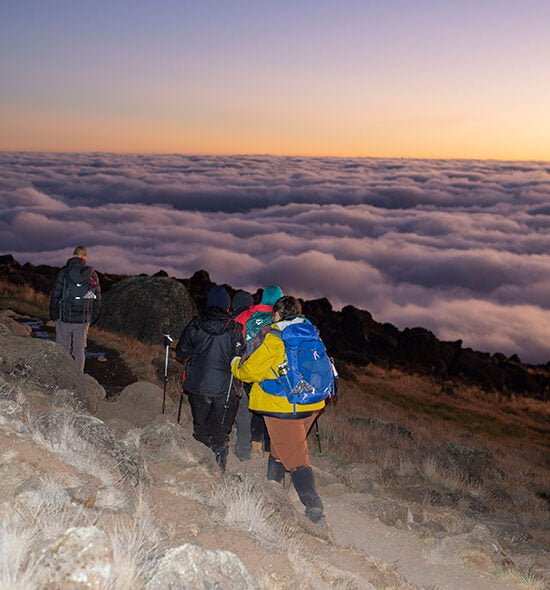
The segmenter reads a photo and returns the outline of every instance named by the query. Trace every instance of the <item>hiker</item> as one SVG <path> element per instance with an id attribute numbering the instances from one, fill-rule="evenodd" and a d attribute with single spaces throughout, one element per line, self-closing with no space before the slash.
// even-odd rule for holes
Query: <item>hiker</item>
<path id="1" fill-rule="evenodd" d="M 212 449 L 219 467 L 224 472 L 226 465 L 230 433 L 238 407 L 239 399 L 230 369 L 230 360 L 240 352 L 243 344 L 243 338 L 240 326 L 233 321 L 228 313 L 231 301 L 228 292 L 221 286 L 214 286 L 209 291 L 205 311 L 192 319 L 183 331 L 176 348 L 176 355 L 180 361 L 188 364 L 183 387 L 188 394 L 193 420 L 193 437 Z"/>
<path id="2" fill-rule="evenodd" d="M 288 361 L 283 339 L 284 331 L 297 325 L 307 323 L 316 332 L 310 322 L 301 315 L 302 311 L 300 302 L 295 297 L 285 296 L 274 303 L 271 329 L 251 347 L 247 348 L 243 357 L 233 359 L 231 365 L 234 376 L 242 381 L 253 383 L 250 395 L 250 410 L 263 415 L 271 441 L 271 450 L 268 460 L 267 479 L 282 483 L 286 472 L 290 472 L 292 481 L 300 499 L 306 508 L 305 513 L 308 518 L 318 525 L 326 524 L 322 502 L 317 492 L 307 445 L 307 435 L 325 404 L 325 400 L 303 405 L 289 402 L 286 395 L 267 393 L 266 388 L 271 390 L 288 368 Z"/>
<path id="3" fill-rule="evenodd" d="M 235 454 L 239 460 L 244 461 L 251 459 L 251 421 L 253 414 L 248 410 L 249 398 L 249 394 L 251 385 L 247 383 L 237 382 L 241 384 L 241 394 L 238 408 L 235 419 L 236 435 Z M 234 318 L 250 308 L 254 303 L 252 295 L 246 291 L 242 290 L 238 290 L 233 296 L 231 306 L 231 316 Z"/>
<path id="4" fill-rule="evenodd" d="M 84 246 L 78 246 L 73 250 L 73 255 L 59 272 L 56 278 L 50 298 L 50 316 L 56 323 L 56 342 L 65 347 L 74 359 L 79 369 L 83 372 L 85 364 L 85 354 L 89 326 L 98 319 L 101 307 L 101 292 L 99 280 L 96 272 L 87 263 L 88 252 Z"/>
<path id="5" fill-rule="evenodd" d="M 238 458 L 244 461 L 250 459 L 252 449 L 259 453 L 269 452 L 270 446 L 268 433 L 262 416 L 248 410 L 248 399 L 251 385 L 246 384 L 244 388 L 243 397 L 240 404 L 236 422 L 237 428 L 237 436 L 235 452 Z M 241 324 L 246 344 L 250 343 L 265 329 L 271 325 L 272 321 L 273 305 L 284 293 L 278 285 L 269 285 L 263 291 L 260 304 L 256 305 L 252 304 L 235 317 L 235 321 Z M 243 300 L 238 298 L 239 291 L 235 295 L 238 303 Z"/>

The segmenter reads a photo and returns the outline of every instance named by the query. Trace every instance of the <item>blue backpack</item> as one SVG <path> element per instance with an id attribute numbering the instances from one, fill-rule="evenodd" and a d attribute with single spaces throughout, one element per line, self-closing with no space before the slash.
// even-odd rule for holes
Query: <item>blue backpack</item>
<path id="1" fill-rule="evenodd" d="M 275 395 L 286 396 L 290 403 L 302 405 L 313 404 L 324 400 L 335 394 L 335 371 L 318 331 L 308 320 L 301 323 L 292 324 L 281 330 L 272 329 L 267 332 L 282 339 L 285 347 L 286 361 L 279 368 L 276 378 L 262 381 L 260 385 L 265 392 Z"/>

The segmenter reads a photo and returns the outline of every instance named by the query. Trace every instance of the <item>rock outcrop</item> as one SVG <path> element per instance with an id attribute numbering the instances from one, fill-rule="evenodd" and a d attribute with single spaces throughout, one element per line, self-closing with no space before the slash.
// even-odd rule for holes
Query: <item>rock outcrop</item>
<path id="1" fill-rule="evenodd" d="M 163 334 L 170 334 L 177 339 L 185 326 L 196 313 L 196 308 L 186 288 L 176 280 L 164 277 L 155 277 L 140 276 L 120 281 L 104 295 L 101 315 L 97 325 L 107 330 L 125 334 L 149 343 L 159 344 L 163 342 Z"/>
<path id="2" fill-rule="evenodd" d="M 66 390 L 74 393 L 75 397 L 89 411 L 95 411 L 100 400 L 105 398 L 105 389 L 91 376 L 80 372 L 69 353 L 60 345 L 53 342 L 34 338 L 16 336 L 0 331 L 0 375 L 8 380 L 12 379 L 23 380 L 29 383 L 51 391 Z"/>
<path id="3" fill-rule="evenodd" d="M 116 403 L 106 402 L 99 407 L 97 413 L 99 417 L 109 423 L 111 419 L 123 420 L 127 423 L 129 427 L 135 427 L 142 428 L 152 423 L 158 415 L 162 415 L 162 406 L 163 390 L 156 385 L 148 382 L 140 381 L 131 384 L 124 388 L 117 398 Z M 166 413 L 173 413 L 175 408 L 172 399 L 167 395 L 166 398 Z"/>
<path id="4" fill-rule="evenodd" d="M 231 552 L 219 550 L 215 551 L 206 549 L 192 544 L 186 544 L 169 550 L 159 562 L 151 580 L 147 586 L 147 590 L 164 590 L 168 588 L 177 588 L 183 590 L 194 590 L 198 588 L 223 588 L 239 590 L 258 590 L 259 586 L 246 569 L 238 557 Z"/>
<path id="5" fill-rule="evenodd" d="M 45 549 L 42 563 L 43 573 L 43 579 L 48 581 L 48 587 L 54 588 L 86 588 L 99 590 L 108 586 L 111 577 L 113 558 L 113 551 L 106 533 L 94 526 L 88 527 L 76 527 L 68 529 Z"/>

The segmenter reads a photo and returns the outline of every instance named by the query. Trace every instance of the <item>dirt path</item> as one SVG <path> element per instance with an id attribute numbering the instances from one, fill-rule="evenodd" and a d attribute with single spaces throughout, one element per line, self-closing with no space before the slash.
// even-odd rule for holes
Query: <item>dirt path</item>
<path id="1" fill-rule="evenodd" d="M 421 588 L 436 588 L 440 590 L 507 590 L 515 587 L 460 564 L 441 558 L 436 558 L 431 550 L 432 546 L 425 543 L 412 532 L 388 526 L 369 516 L 359 513 L 354 506 L 359 494 L 342 494 L 324 498 L 328 521 L 332 528 L 335 544 L 343 546 L 352 546 L 369 555 L 390 563 L 396 563 L 399 571 L 407 580 Z"/>

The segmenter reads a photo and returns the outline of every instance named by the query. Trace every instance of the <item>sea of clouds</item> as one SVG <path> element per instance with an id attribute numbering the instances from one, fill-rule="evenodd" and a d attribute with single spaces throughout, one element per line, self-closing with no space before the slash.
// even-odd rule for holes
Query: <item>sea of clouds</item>
<path id="1" fill-rule="evenodd" d="M 286 292 L 306 298 L 328 297 L 336 309 L 348 303 L 369 310 L 378 321 L 389 321 L 401 327 L 423 326 L 432 330 L 442 339 L 464 339 L 464 344 L 480 350 L 518 353 L 525 362 L 550 361 L 550 163 L 524 163 L 473 161 L 220 156 L 0 153 L 0 253 L 11 253 L 19 260 L 61 266 L 78 243 L 90 248 L 90 263 L 101 271 L 116 273 L 153 273 L 162 268 L 175 277 L 187 277 L 200 268 L 208 270 L 213 280 L 252 290 L 273 282 L 281 284 Z"/>

